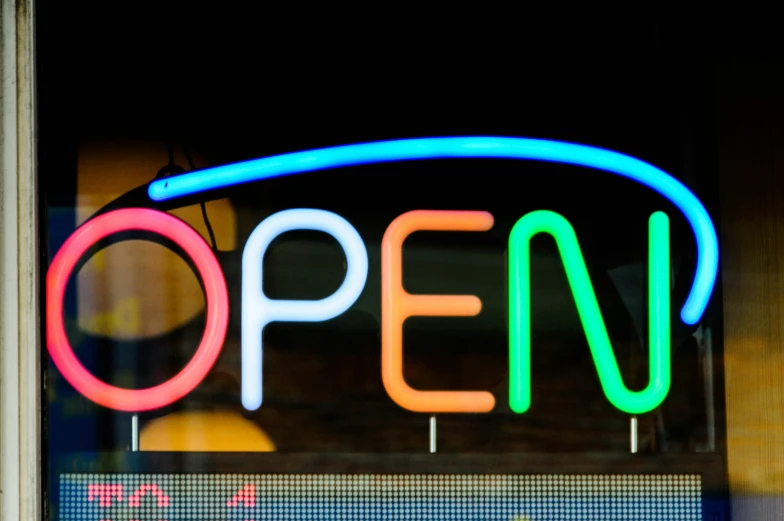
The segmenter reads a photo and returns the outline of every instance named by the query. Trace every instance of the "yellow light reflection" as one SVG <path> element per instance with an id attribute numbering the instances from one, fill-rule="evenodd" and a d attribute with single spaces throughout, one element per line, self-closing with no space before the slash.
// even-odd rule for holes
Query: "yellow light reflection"
<path id="1" fill-rule="evenodd" d="M 107 336 L 120 340 L 135 340 L 161 335 L 180 327 L 204 311 L 204 298 L 198 281 L 185 262 L 174 253 L 157 244 L 141 241 L 126 241 L 109 247 L 92 257 L 82 268 L 77 277 L 78 322 L 81 329 L 91 334 Z M 76 225 L 83 223 L 96 211 L 119 196 L 150 181 L 168 161 L 166 142 L 100 142 L 83 144 L 79 147 Z M 220 251 L 236 249 L 236 215 L 229 201 L 225 199 L 205 203 Z M 169 212 L 190 224 L 209 242 L 208 232 L 198 204 Z M 178 148 L 175 155 L 175 162 L 188 168 L 186 159 Z M 195 161 L 197 167 L 208 166 L 196 154 Z"/>
<path id="2" fill-rule="evenodd" d="M 140 433 L 139 444 L 140 451 L 203 452 L 272 452 L 276 450 L 274 443 L 260 427 L 237 413 L 222 411 L 175 413 L 153 420 L 144 426 Z"/>

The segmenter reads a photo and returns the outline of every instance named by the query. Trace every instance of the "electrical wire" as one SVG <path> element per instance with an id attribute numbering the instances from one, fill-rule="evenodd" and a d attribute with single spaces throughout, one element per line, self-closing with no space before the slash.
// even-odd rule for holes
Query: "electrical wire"
<path id="1" fill-rule="evenodd" d="M 207 213 L 206 206 L 205 202 L 200 202 L 200 206 L 204 222 L 208 232 L 212 246 L 213 250 L 217 251 L 218 249 L 215 235 Z M 189 166 L 190 170 L 196 170 L 195 164 L 186 146 L 183 144 L 182 148 Z"/>
<path id="2" fill-rule="evenodd" d="M 187 170 L 175 163 L 174 154 L 174 139 L 168 140 L 168 164 L 161 168 L 156 174 L 155 179 L 158 179 L 183 173 Z M 210 239 L 211 246 L 214 251 L 218 250 L 215 234 L 208 216 L 205 202 L 200 202 L 201 213 Z M 196 170 L 195 164 L 186 146 L 183 143 L 182 148 L 190 170 Z"/>

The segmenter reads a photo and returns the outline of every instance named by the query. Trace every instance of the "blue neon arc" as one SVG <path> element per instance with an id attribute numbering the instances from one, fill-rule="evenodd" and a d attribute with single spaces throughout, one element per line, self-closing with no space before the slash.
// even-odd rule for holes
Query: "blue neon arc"
<path id="1" fill-rule="evenodd" d="M 147 192 L 153 201 L 163 201 L 230 186 L 293 174 L 363 164 L 424 159 L 473 158 L 497 158 L 535 160 L 571 164 L 602 170 L 631 179 L 649 187 L 671 201 L 683 214 L 692 227 L 696 239 L 698 255 L 694 281 L 688 297 L 681 311 L 681 319 L 688 324 L 696 324 L 704 312 L 715 283 L 718 265 L 718 242 L 714 226 L 706 210 L 697 197 L 680 182 L 665 172 L 638 159 L 616 152 L 584 145 L 536 139 L 501 137 L 439 137 L 385 141 L 332 147 L 269 157 L 187 173 L 150 183 Z"/>

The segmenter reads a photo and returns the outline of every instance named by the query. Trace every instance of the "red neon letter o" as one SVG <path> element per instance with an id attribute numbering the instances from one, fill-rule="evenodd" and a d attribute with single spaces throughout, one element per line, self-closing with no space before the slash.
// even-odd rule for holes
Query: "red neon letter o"
<path id="1" fill-rule="evenodd" d="M 55 364 L 67 381 L 84 396 L 96 403 L 112 409 L 130 412 L 144 411 L 163 407 L 178 400 L 194 389 L 204 378 L 215 362 L 222 348 L 228 325 L 228 294 L 221 268 L 211 249 L 199 234 L 184 222 L 168 214 L 150 209 L 121 209 L 101 215 L 77 229 L 68 239 L 55 256 L 47 274 L 46 302 L 47 346 Z M 135 390 L 116 387 L 99 380 L 82 366 L 68 342 L 63 321 L 63 299 L 68 279 L 81 256 L 96 242 L 114 233 L 130 230 L 148 231 L 162 235 L 179 245 L 193 261 L 204 283 L 206 302 L 206 322 L 205 331 L 198 349 L 186 367 L 168 381 L 150 388 Z"/>

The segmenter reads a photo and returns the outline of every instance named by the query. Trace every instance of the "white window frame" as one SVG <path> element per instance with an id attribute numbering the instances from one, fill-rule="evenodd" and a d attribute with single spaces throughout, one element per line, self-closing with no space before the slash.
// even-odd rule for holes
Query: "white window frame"
<path id="1" fill-rule="evenodd" d="M 2 89 L 0 93 L 0 225 L 0 371 L 0 521 L 32 521 L 41 519 L 42 513 L 40 362 L 39 281 L 35 131 L 34 0 L 3 0 L 0 15 L 0 72 L 2 76 Z"/>

